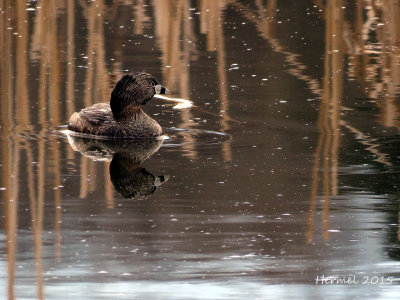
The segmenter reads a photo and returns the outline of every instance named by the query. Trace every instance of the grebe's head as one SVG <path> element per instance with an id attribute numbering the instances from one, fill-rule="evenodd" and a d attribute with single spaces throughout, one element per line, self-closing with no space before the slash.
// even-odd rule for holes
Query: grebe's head
<path id="1" fill-rule="evenodd" d="M 132 74 L 125 75 L 118 81 L 113 90 L 111 94 L 111 98 L 110 103 L 111 107 L 114 117 L 118 117 L 128 106 L 132 107 L 136 107 L 143 105 L 147 102 L 152 99 L 155 94 L 165 94 L 169 91 L 164 87 L 158 84 L 157 80 L 151 75 L 146 73 L 130 73 Z"/>

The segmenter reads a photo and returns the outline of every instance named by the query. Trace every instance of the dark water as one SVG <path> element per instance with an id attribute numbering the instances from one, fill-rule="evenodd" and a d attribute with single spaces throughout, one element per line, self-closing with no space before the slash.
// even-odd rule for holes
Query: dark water
<path id="1" fill-rule="evenodd" d="M 398 299 L 400 275 L 400 153 L 400 1 L 323 1 L 151 1 L 137 0 L 112 3 L 108 1 L 0 1 L 1 145 L 0 299 L 336 299 Z M 94 103 L 107 101 L 113 85 L 127 71 L 144 71 L 152 74 L 173 92 L 171 96 L 193 100 L 195 107 L 178 109 L 165 100 L 155 99 L 143 108 L 160 123 L 168 137 L 164 140 L 114 143 L 68 137 L 64 132 L 67 120 L 73 112 Z"/>

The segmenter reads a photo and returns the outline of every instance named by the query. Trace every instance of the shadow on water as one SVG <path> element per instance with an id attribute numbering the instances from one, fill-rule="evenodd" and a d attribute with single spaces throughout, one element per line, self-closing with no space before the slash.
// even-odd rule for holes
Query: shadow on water
<path id="1" fill-rule="evenodd" d="M 319 1 L 296 1 L 290 4 L 277 0 L 121 1 L 0 1 L 0 196 L 2 200 L 0 229 L 0 298 L 15 299 L 225 299 L 314 299 L 329 298 L 398 299 L 400 278 L 399 100 L 400 92 L 400 4 L 399 0 Z M 72 113 L 95 103 L 108 101 L 112 86 L 128 71 L 148 71 L 174 92 L 173 97 L 193 100 L 193 106 L 177 108 L 162 99 L 154 99 L 143 109 L 161 124 L 167 137 L 163 140 L 120 141 L 68 136 L 61 132 Z M 347 284 L 324 284 L 320 276 L 359 281 Z"/>

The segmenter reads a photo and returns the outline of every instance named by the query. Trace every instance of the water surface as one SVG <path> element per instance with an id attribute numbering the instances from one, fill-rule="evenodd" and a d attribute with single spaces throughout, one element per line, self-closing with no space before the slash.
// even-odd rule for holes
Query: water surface
<path id="1" fill-rule="evenodd" d="M 289 4 L 284 1 L 204 1 L 127 1 L 111 3 L 102 1 L 34 1 L 0 2 L 1 148 L 0 297 L 7 299 L 349 299 L 397 299 L 399 294 L 400 266 L 399 167 L 400 1 L 297 1 Z M 173 92 L 172 97 L 190 99 L 195 105 L 176 109 L 175 104 L 161 99 L 153 99 L 143 108 L 165 128 L 163 140 L 117 142 L 88 139 L 74 140 L 65 133 L 65 125 L 73 112 L 95 103 L 107 101 L 115 82 L 128 71 L 148 71 Z M 353 279 L 340 285 L 335 279 Z"/>

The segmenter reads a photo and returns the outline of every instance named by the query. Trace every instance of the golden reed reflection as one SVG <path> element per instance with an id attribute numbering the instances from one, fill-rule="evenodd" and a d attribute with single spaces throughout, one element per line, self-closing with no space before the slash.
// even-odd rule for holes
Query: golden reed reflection
<path id="1" fill-rule="evenodd" d="M 166 86 L 174 92 L 179 91 L 179 96 L 188 99 L 190 86 L 189 69 L 191 57 L 195 51 L 195 43 L 189 42 L 195 35 L 193 31 L 193 24 L 189 19 L 189 1 L 161 0 L 163 1 L 153 1 L 153 6 L 156 24 L 155 29 L 157 40 L 162 53 L 163 77 Z M 195 141 L 191 134 L 183 132 L 183 136 L 185 141 L 183 147 L 185 156 L 194 159 L 198 156 L 195 146 Z M 184 109 L 181 114 L 182 121 L 177 127 L 189 129 L 193 126 L 193 116 L 190 110 Z M 181 37 L 183 34 L 183 42 Z"/>
<path id="2" fill-rule="evenodd" d="M 353 33 L 351 23 L 345 19 L 343 1 L 314 1 L 323 13 L 326 25 L 325 40 L 326 47 L 323 84 L 321 88 L 319 81 L 306 74 L 307 66 L 301 62 L 301 56 L 288 50 L 283 46 L 281 41 L 275 38 L 276 19 L 275 15 L 277 4 L 275 0 L 267 1 L 264 6 L 262 1 L 256 1 L 257 11 L 257 19 L 253 10 L 236 0 L 227 0 L 233 5 L 249 20 L 253 22 L 260 35 L 271 43 L 274 51 L 284 54 L 285 60 L 290 67 L 288 72 L 306 83 L 309 88 L 320 100 L 320 107 L 318 121 L 319 137 L 313 161 L 310 203 L 310 209 L 307 224 L 306 242 L 312 244 L 314 227 L 313 217 L 317 207 L 316 203 L 319 182 L 322 182 L 323 203 L 322 212 L 322 236 L 325 241 L 329 239 L 329 206 L 331 196 L 337 195 L 338 189 L 338 158 L 340 146 L 340 128 L 343 127 L 352 132 L 359 142 L 367 147 L 364 149 L 370 152 L 375 156 L 375 161 L 387 166 L 393 165 L 387 160 L 388 155 L 380 150 L 377 141 L 353 126 L 347 121 L 341 119 L 341 111 L 348 109 L 341 105 L 344 71 L 347 67 L 349 77 L 358 80 L 363 85 L 370 99 L 383 99 L 375 102 L 381 110 L 377 122 L 386 127 L 395 127 L 399 129 L 399 108 L 394 99 L 399 94 L 400 60 L 400 29 L 398 25 L 400 18 L 400 3 L 396 0 L 379 1 L 361 0 L 357 1 L 356 15 Z M 371 32 L 376 29 L 378 42 L 373 43 L 370 39 Z M 348 56 L 349 63 L 345 65 L 344 56 Z M 399 237 L 400 235 L 400 213 L 399 215 Z M 319 173 L 322 168 L 322 179 Z"/>
<path id="3" fill-rule="evenodd" d="M 10 30 L 3 30 L 11 27 L 11 1 L 1 1 L 0 8 L 3 13 L 0 18 L 0 25 L 2 29 L 0 35 L 1 40 L 0 55 L 2 65 L 1 72 L 1 97 L 0 101 L 2 126 L 0 128 L 3 139 L 1 145 L 1 157 L 3 170 L 2 183 L 2 187 L 9 187 L 4 192 L 3 197 L 5 220 L 4 218 L 5 225 L 6 247 L 7 271 L 7 295 L 8 299 L 15 299 L 14 285 L 15 279 L 16 250 L 17 242 L 17 229 L 18 184 L 16 171 L 18 168 L 19 160 L 14 156 L 17 145 L 16 142 L 8 137 L 8 133 L 14 125 L 13 114 L 13 95 L 12 78 L 14 73 L 12 60 L 10 58 L 12 51 L 11 44 L 12 38 L 12 34 Z"/>
<path id="4" fill-rule="evenodd" d="M 374 102 L 380 109 L 377 122 L 386 127 L 396 127 L 399 131 L 398 120 L 398 108 L 393 100 L 399 92 L 399 81 L 396 81 L 400 72 L 399 49 L 399 38 L 400 27 L 392 26 L 399 22 L 399 16 L 400 3 L 396 1 L 386 1 L 384 6 L 382 2 L 358 0 L 356 4 L 356 13 L 353 33 L 351 23 L 345 20 L 343 9 L 343 4 L 336 1 L 327 1 L 325 7 L 319 2 L 319 7 L 325 12 L 326 30 L 326 44 L 324 84 L 318 124 L 319 124 L 320 134 L 314 160 L 312 187 L 310 202 L 310 208 L 306 238 L 308 243 L 312 243 L 313 223 L 312 218 L 316 208 L 316 200 L 319 177 L 318 172 L 320 161 L 322 159 L 324 201 L 322 217 L 323 221 L 323 236 L 325 240 L 329 239 L 329 198 L 337 194 L 338 151 L 340 144 L 340 125 L 350 131 L 375 157 L 375 161 L 390 167 L 392 163 L 388 160 L 388 155 L 380 151 L 376 140 L 341 118 L 340 112 L 347 109 L 341 105 L 344 71 L 347 66 L 349 78 L 357 79 L 363 86 L 368 98 L 380 100 Z M 376 29 L 377 34 L 377 43 L 370 40 L 371 32 Z M 344 65 L 344 55 L 348 55 L 348 66 Z M 393 9 L 389 14 L 387 8 Z M 398 223 L 400 227 L 400 217 Z"/>
<path id="5" fill-rule="evenodd" d="M 9 139 L 10 143 L 2 143 L 2 156 L 4 163 L 4 178 L 11 178 L 3 185 L 9 187 L 3 197 L 7 208 L 6 226 L 8 230 L 9 294 L 12 299 L 15 255 L 15 234 L 17 230 L 17 194 L 19 187 L 15 170 L 18 170 L 20 154 L 24 155 L 28 164 L 27 173 L 31 218 L 34 241 L 38 288 L 37 295 L 39 299 L 43 298 L 43 287 L 41 254 L 46 182 L 51 174 L 51 183 L 54 188 L 55 225 L 55 257 L 61 261 L 62 188 L 60 159 L 62 150 L 56 139 L 25 140 L 14 134 L 15 131 L 33 134 L 33 125 L 36 116 L 31 113 L 32 104 L 28 99 L 37 99 L 37 117 L 41 136 L 45 136 L 49 128 L 63 124 L 67 116 L 80 107 L 75 103 L 76 75 L 76 49 L 75 22 L 77 9 L 82 9 L 83 15 L 87 23 L 87 43 L 83 105 L 88 106 L 102 99 L 107 99 L 114 80 L 121 76 L 122 49 L 116 45 L 114 56 L 121 58 L 112 65 L 112 73 L 107 69 L 104 31 L 105 17 L 109 20 L 116 16 L 116 3 L 110 8 L 102 1 L 90 2 L 69 0 L 64 3 L 53 0 L 47 1 L 39 0 L 31 11 L 28 1 L 17 0 L 15 12 L 10 1 L 1 0 L 1 9 L 4 13 L 1 18 L 1 28 L 8 28 L 0 32 L 1 44 L 1 56 L 3 64 L 1 71 L 1 104 L 2 120 L 7 120 L 1 128 L 3 138 Z M 188 22 L 191 18 L 191 11 L 188 1 L 154 1 L 153 5 L 155 13 L 157 41 L 161 49 L 164 68 L 163 81 L 183 97 L 189 98 L 190 63 L 196 54 L 196 35 L 193 22 Z M 218 77 L 220 81 L 221 113 L 221 123 L 224 131 L 229 129 L 228 104 L 225 68 L 225 52 L 223 36 L 222 18 L 223 2 L 215 6 L 215 1 L 202 1 L 203 14 L 212 16 L 204 19 L 202 27 L 207 27 L 208 48 L 218 52 Z M 82 156 L 80 166 L 80 197 L 84 198 L 99 187 L 96 177 L 99 166 Z M 132 12 L 134 16 L 134 34 L 143 34 L 144 23 L 147 19 L 144 1 L 137 1 Z M 38 80 L 37 95 L 29 93 L 27 78 L 31 67 L 30 62 L 38 63 Z M 188 133 L 185 137 L 184 150 L 191 159 L 198 156 L 192 136 Z M 112 183 L 104 175 L 104 190 L 107 201 L 107 207 L 114 208 Z M 183 128 L 191 128 L 193 116 L 190 110 L 184 110 L 181 115 Z M 225 160 L 231 160 L 230 143 L 223 146 L 223 153 Z M 75 153 L 66 146 L 67 159 L 75 159 Z M 13 83 L 14 63 L 16 70 L 16 79 Z M 61 93 L 65 93 L 66 101 L 61 101 Z M 107 175 L 108 167 L 105 163 L 103 172 Z M 187 42 L 183 43 L 180 38 L 181 34 Z M 59 26 L 59 22 L 65 22 L 65 26 Z M 34 169 L 36 163 L 38 167 L 36 173 Z"/>
<path id="6" fill-rule="evenodd" d="M 190 2 L 186 1 L 177 1 L 173 0 L 161 1 L 154 0 L 152 3 L 155 17 L 155 32 L 161 53 L 163 77 L 166 86 L 171 90 L 179 93 L 179 97 L 186 98 L 190 98 L 190 69 L 191 61 L 196 59 L 198 38 L 194 29 L 194 23 L 191 10 Z M 217 51 L 218 78 L 221 124 L 221 129 L 224 133 L 230 129 L 229 120 L 229 101 L 227 88 L 226 67 L 226 57 L 225 44 L 223 30 L 223 17 L 222 13 L 226 5 L 225 1 L 202 0 L 199 2 L 200 12 L 200 33 L 206 34 L 207 40 L 207 50 L 211 52 Z M 198 154 L 195 148 L 196 142 L 190 133 L 181 132 L 185 141 L 182 146 L 185 151 L 184 155 L 192 159 L 197 158 Z M 182 109 L 181 114 L 182 123 L 177 127 L 188 129 L 192 128 L 195 124 L 193 120 L 193 114 L 191 110 L 187 109 Z M 223 144 L 222 151 L 222 155 L 225 161 L 229 161 L 232 159 L 230 140 Z"/>
<path id="7" fill-rule="evenodd" d="M 88 3 L 81 1 L 80 5 L 83 10 L 87 23 L 88 34 L 86 67 L 87 68 L 85 83 L 84 106 L 87 107 L 103 99 L 107 99 L 111 91 L 112 79 L 106 66 L 105 55 L 104 19 L 107 12 L 107 7 L 102 0 Z M 81 168 L 80 198 L 85 199 L 89 193 L 96 190 L 96 177 L 98 165 L 85 157 L 81 156 Z M 113 195 L 110 191 L 111 189 L 111 181 L 105 180 L 105 194 L 107 202 L 107 207 L 114 208 Z M 103 172 L 107 174 L 108 165 L 104 164 Z M 71 14 L 74 12 L 71 7 Z"/>
<path id="8" fill-rule="evenodd" d="M 77 72 L 76 55 L 76 10 L 81 9 L 87 25 L 86 57 L 83 106 L 88 106 L 102 99 L 107 99 L 114 81 L 122 75 L 122 47 L 116 45 L 112 54 L 119 60 L 112 63 L 110 71 L 106 62 L 106 53 L 104 27 L 106 19 L 111 20 L 117 16 L 118 2 L 108 6 L 102 1 L 89 2 L 69 0 L 65 2 L 39 0 L 34 6 L 26 0 L 18 0 L 14 10 L 12 1 L 0 0 L 0 8 L 3 13 L 0 19 L 0 27 L 8 29 L 0 31 L 1 79 L 1 112 L 3 123 L 1 127 L 2 138 L 8 141 L 2 143 L 3 184 L 7 189 L 3 197 L 6 209 L 7 247 L 9 299 L 15 298 L 13 293 L 17 227 L 18 173 L 21 154 L 28 165 L 25 171 L 27 180 L 38 285 L 37 296 L 40 300 L 44 297 L 41 256 L 42 252 L 42 237 L 46 187 L 50 182 L 53 187 L 54 208 L 55 258 L 61 260 L 62 189 L 61 166 L 61 155 L 64 150 L 69 160 L 77 158 L 68 145 L 62 150 L 56 138 L 25 139 L 14 132 L 22 132 L 28 136 L 35 133 L 33 125 L 36 121 L 40 127 L 40 135 L 44 138 L 49 129 L 63 124 L 68 116 L 80 108 L 76 101 L 76 76 Z M 163 68 L 163 82 L 185 99 L 190 97 L 190 63 L 197 58 L 197 34 L 194 29 L 193 13 L 188 1 L 154 1 L 153 5 L 155 24 L 154 30 L 161 53 Z M 202 0 L 200 6 L 202 33 L 207 34 L 207 49 L 217 52 L 221 124 L 223 132 L 229 130 L 229 103 L 226 73 L 226 56 L 222 13 L 226 6 L 225 2 Z M 100 186 L 97 175 L 99 166 L 81 155 L 80 172 L 81 181 L 79 196 L 83 199 L 102 185 L 109 209 L 114 207 L 114 192 L 109 178 L 105 175 Z M 133 10 L 129 12 L 135 19 L 133 33 L 137 35 L 143 34 L 148 17 L 144 0 L 132 3 Z M 187 156 L 192 159 L 198 158 L 194 138 L 187 132 L 183 147 Z M 192 128 L 194 116 L 190 110 L 182 110 L 180 128 Z M 28 76 L 34 63 L 38 69 L 38 89 L 29 89 Z M 225 161 L 231 160 L 230 142 L 224 142 L 222 152 Z M 109 166 L 104 164 L 103 174 L 107 174 Z M 32 114 L 32 107 L 37 108 L 37 115 Z M 37 99 L 37 103 L 32 103 L 31 99 Z"/>
<path id="9" fill-rule="evenodd" d="M 320 112 L 318 123 L 320 130 L 320 135 L 319 139 L 324 139 L 324 147 L 319 150 L 323 153 L 316 153 L 320 158 L 322 162 L 323 174 L 323 193 L 322 232 L 324 241 L 329 239 L 329 234 L 330 222 L 329 218 L 330 196 L 337 195 L 337 181 L 338 153 L 340 138 L 340 129 L 339 125 L 341 101 L 342 101 L 343 76 L 343 53 L 344 49 L 343 45 L 342 28 L 344 15 L 342 7 L 343 5 L 342 1 L 336 1 L 330 0 L 326 2 L 325 56 L 323 90 L 321 101 Z M 309 214 L 314 214 L 311 208 Z M 311 239 L 311 234 L 307 237 Z"/>
<path id="10" fill-rule="evenodd" d="M 226 132 L 231 128 L 229 123 L 230 119 L 228 111 L 229 109 L 228 85 L 226 73 L 226 56 L 225 45 L 223 17 L 222 13 L 226 6 L 226 1 L 200 0 L 200 23 L 201 33 L 207 34 L 207 50 L 211 52 L 216 50 L 217 54 L 217 68 L 219 88 L 220 116 L 221 114 L 221 131 Z M 232 158 L 230 142 L 229 140 L 223 143 L 222 153 L 224 161 L 231 161 Z"/>
<path id="11" fill-rule="evenodd" d="M 108 6 L 103 2 L 38 0 L 33 12 L 27 10 L 28 0 L 0 0 L 0 60 L 0 89 L 2 186 L 7 188 L 2 194 L 4 204 L 7 266 L 7 299 L 15 299 L 14 290 L 18 217 L 19 178 L 26 172 L 32 227 L 38 298 L 44 299 L 42 256 L 42 237 L 45 203 L 46 183 L 53 187 L 54 208 L 55 256 L 59 262 L 62 258 L 61 251 L 62 197 L 61 158 L 63 150 L 68 153 L 67 159 L 75 159 L 76 155 L 67 144 L 62 149 L 56 138 L 25 139 L 15 133 L 31 134 L 36 117 L 40 126 L 40 133 L 43 138 L 49 129 L 65 123 L 66 118 L 79 108 L 108 98 L 113 82 L 122 75 L 123 55 L 121 43 L 113 45 L 115 61 L 109 64 L 106 60 L 105 22 L 115 18 L 119 2 Z M 319 137 L 313 161 L 310 209 L 307 224 L 306 241 L 313 243 L 314 217 L 317 209 L 318 187 L 322 183 L 323 206 L 322 211 L 322 238 L 328 241 L 330 224 L 330 197 L 338 193 L 338 175 L 341 128 L 348 130 L 376 157 L 376 161 L 387 166 L 391 164 L 374 139 L 341 117 L 344 69 L 348 71 L 350 78 L 361 83 L 368 97 L 374 100 L 380 111 L 375 121 L 384 126 L 400 129 L 398 96 L 400 83 L 400 6 L 398 0 L 357 0 L 354 21 L 347 21 L 343 8 L 344 1 L 314 1 L 322 11 L 326 26 L 325 35 L 326 46 L 323 83 L 306 74 L 307 65 L 301 62 L 301 56 L 291 51 L 276 37 L 278 0 L 254 0 L 254 6 L 244 5 L 242 1 L 232 0 L 219 1 L 199 0 L 200 32 L 197 32 L 189 1 L 153 0 L 151 4 L 154 14 L 154 32 L 161 55 L 163 82 L 183 98 L 190 98 L 190 65 L 198 53 L 197 42 L 200 33 L 206 35 L 208 51 L 216 53 L 219 94 L 221 131 L 230 130 L 228 83 L 226 68 L 227 51 L 224 38 L 224 11 L 228 5 L 236 7 L 244 17 L 252 22 L 259 35 L 271 44 L 274 51 L 283 54 L 289 73 L 303 81 L 320 100 L 318 121 Z M 103 189 L 108 208 L 114 208 L 114 197 L 112 184 L 108 177 L 108 164 L 102 168 L 81 155 L 79 197 L 86 198 L 91 191 Z M 77 9 L 82 10 L 87 26 L 87 31 L 83 104 L 76 98 L 77 76 L 76 51 L 78 38 L 75 34 Z M 143 0 L 131 2 L 132 10 L 126 12 L 135 20 L 132 34 L 143 35 L 149 17 Z M 185 134 L 184 152 L 191 160 L 198 157 L 194 139 L 190 134 Z M 180 128 L 189 128 L 194 126 L 192 110 L 182 110 Z M 29 89 L 28 78 L 33 62 L 39 71 L 37 89 Z M 225 161 L 233 160 L 230 141 L 223 144 L 222 155 Z M 22 158 L 28 167 L 21 168 Z M 38 115 L 31 113 L 33 105 Z M 104 176 L 96 176 L 103 171 Z"/>
<path id="12" fill-rule="evenodd" d="M 349 79 L 354 78 L 362 84 L 370 99 L 381 99 L 375 102 L 382 112 L 377 115 L 377 122 L 386 127 L 395 127 L 400 131 L 399 120 L 399 105 L 394 101 L 400 90 L 400 4 L 398 0 L 377 1 L 365 0 L 357 0 L 356 5 L 356 13 L 354 23 L 346 20 L 345 9 L 349 4 L 339 1 L 314 1 L 315 5 L 321 10 L 321 16 L 325 21 L 325 41 L 326 45 L 323 82 L 322 87 L 318 79 L 306 74 L 307 66 L 301 62 L 301 56 L 287 49 L 280 40 L 275 37 L 277 0 L 261 1 L 255 0 L 256 10 L 236 0 L 227 0 L 227 2 L 237 8 L 246 19 L 253 23 L 259 34 L 271 44 L 273 51 L 283 54 L 290 74 L 305 82 L 309 89 L 320 101 L 320 107 L 318 120 L 319 136 L 313 160 L 311 192 L 310 201 L 310 212 L 308 217 L 306 239 L 308 243 L 312 243 L 314 226 L 313 217 L 317 208 L 318 186 L 322 182 L 323 203 L 322 212 L 322 235 L 324 240 L 329 240 L 329 205 L 331 196 L 337 195 L 338 189 L 338 171 L 341 127 L 348 129 L 367 150 L 373 154 L 377 162 L 387 166 L 393 165 L 388 160 L 388 155 L 380 150 L 376 140 L 341 118 L 341 112 L 348 109 L 342 106 L 341 101 L 343 90 L 343 77 L 346 69 Z M 376 31 L 376 41 L 372 41 L 373 31 Z M 399 237 L 400 235 L 400 216 L 399 218 Z M 322 168 L 322 179 L 319 173 Z M 349 57 L 346 65 L 345 57 Z"/>

